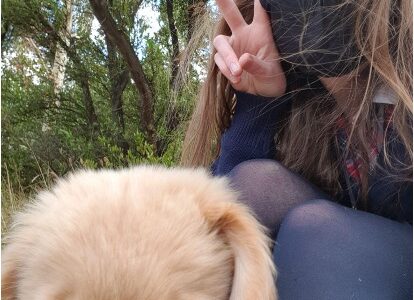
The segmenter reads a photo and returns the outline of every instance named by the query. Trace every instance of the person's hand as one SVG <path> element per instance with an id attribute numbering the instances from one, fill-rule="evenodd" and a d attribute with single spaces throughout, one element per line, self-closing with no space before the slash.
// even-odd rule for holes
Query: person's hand
<path id="1" fill-rule="evenodd" d="M 231 83 L 234 89 L 240 91 L 263 96 L 276 97 L 283 95 L 286 89 L 286 78 L 279 61 L 279 55 L 274 42 L 268 15 L 261 5 L 259 0 L 254 0 L 254 16 L 251 24 L 247 24 L 244 20 L 239 10 L 233 0 L 215 0 L 218 6 L 232 32 L 232 36 L 219 35 L 215 38 L 213 43 L 217 52 L 214 57 L 215 62 L 221 72 Z"/>

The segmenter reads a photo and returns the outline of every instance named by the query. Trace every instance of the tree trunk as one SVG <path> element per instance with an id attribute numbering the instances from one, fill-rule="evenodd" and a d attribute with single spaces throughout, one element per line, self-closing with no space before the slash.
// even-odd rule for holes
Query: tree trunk
<path id="1" fill-rule="evenodd" d="M 86 73 L 83 74 L 77 74 L 81 77 L 78 80 L 78 81 L 82 89 L 83 94 L 84 106 L 85 106 L 86 118 L 88 125 L 92 131 L 93 132 L 97 131 L 99 125 L 97 117 L 93 103 L 92 96 L 90 91 L 89 80 L 89 75 Z"/>
<path id="2" fill-rule="evenodd" d="M 140 103 L 142 108 L 141 115 L 141 124 L 147 139 L 153 146 L 156 150 L 156 142 L 153 109 L 153 95 L 148 81 L 143 71 L 142 65 L 135 52 L 128 38 L 123 31 L 117 28 L 117 24 L 110 13 L 108 8 L 107 1 L 103 0 L 90 0 L 90 3 L 95 16 L 96 16 L 106 34 L 113 44 L 117 46 L 118 50 L 125 60 L 130 72 L 135 85 L 140 96 Z"/>
<path id="3" fill-rule="evenodd" d="M 173 4 L 174 6 L 173 0 L 166 0 L 166 5 L 168 22 L 170 34 L 172 42 L 172 53 L 171 62 L 172 66 L 171 71 L 171 79 L 170 84 L 172 88 L 173 86 L 176 81 L 179 65 L 179 44 L 178 35 L 177 31 L 173 14 L 174 9 Z"/>
<path id="4" fill-rule="evenodd" d="M 110 77 L 110 96 L 112 116 L 112 121 L 117 125 L 116 132 L 117 144 L 123 151 L 125 155 L 129 149 L 129 145 L 124 136 L 125 126 L 123 106 L 122 97 L 124 91 L 130 79 L 129 73 L 128 69 L 122 69 L 122 65 L 117 58 L 116 54 L 116 50 L 112 43 L 105 33 L 105 39 L 107 47 L 108 55 L 108 73 Z"/>
<path id="5" fill-rule="evenodd" d="M 1 52 L 2 54 L 9 48 L 11 40 L 11 38 L 13 34 L 13 27 L 11 23 L 7 21 L 3 21 L 3 20 L 1 31 Z"/>
<path id="6" fill-rule="evenodd" d="M 57 97 L 60 94 L 63 84 L 65 74 L 65 70 L 66 64 L 68 60 L 67 54 L 63 47 L 57 42 L 53 67 L 52 70 L 52 77 L 54 85 L 54 93 Z M 62 40 L 64 41 L 66 45 L 70 46 L 70 39 L 72 27 L 72 0 L 65 0 L 64 13 L 65 18 L 63 27 L 58 34 L 60 35 Z M 56 104 L 59 105 L 59 103 L 57 100 Z"/>
<path id="7" fill-rule="evenodd" d="M 77 54 L 75 49 L 67 44 L 58 33 L 55 29 L 41 13 L 39 12 L 37 16 L 39 22 L 44 28 L 44 32 L 47 32 L 48 34 L 54 42 L 64 49 L 69 58 L 73 63 L 75 65 L 76 75 L 75 79 L 81 87 L 83 94 L 83 99 L 85 108 L 86 120 L 90 129 L 92 133 L 96 131 L 99 127 L 99 123 L 94 106 L 90 90 L 89 79 L 89 73 L 88 71 Z"/>
<path id="8" fill-rule="evenodd" d="M 119 128 L 122 133 L 125 127 L 124 120 L 122 102 L 122 94 L 128 82 L 129 78 L 129 74 L 128 70 L 121 71 L 117 59 L 116 55 L 116 51 L 112 43 L 105 33 L 105 38 L 108 55 L 108 62 L 107 64 L 111 87 L 110 88 L 110 93 L 112 113 L 112 118 Z"/>

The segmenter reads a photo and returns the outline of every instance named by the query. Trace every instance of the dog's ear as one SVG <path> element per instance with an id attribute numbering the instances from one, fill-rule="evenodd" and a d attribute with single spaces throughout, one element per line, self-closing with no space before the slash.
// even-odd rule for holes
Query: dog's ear
<path id="1" fill-rule="evenodd" d="M 17 295 L 16 288 L 17 290 L 18 270 L 18 264 L 17 251 L 13 251 L 12 246 L 8 246 L 2 251 L 1 272 L 1 299 L 10 300 L 17 299 Z"/>
<path id="2" fill-rule="evenodd" d="M 230 246 L 234 255 L 234 275 L 231 293 L 230 300 L 273 300 L 277 299 L 277 294 L 275 284 L 276 271 L 270 253 L 270 240 L 265 233 L 264 229 L 252 215 L 246 207 L 236 202 L 236 194 L 228 189 L 225 193 L 215 193 L 215 199 L 208 199 L 202 205 L 202 210 L 204 215 L 212 229 L 217 231 L 226 241 Z"/>

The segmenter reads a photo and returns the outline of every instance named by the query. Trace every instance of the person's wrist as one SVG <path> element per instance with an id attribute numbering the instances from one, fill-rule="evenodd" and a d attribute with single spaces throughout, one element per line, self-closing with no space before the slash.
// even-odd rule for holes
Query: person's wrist
<path id="1" fill-rule="evenodd" d="M 283 96 L 279 98 L 273 97 L 267 97 L 255 95 L 244 92 L 236 92 L 236 102 L 235 111 L 232 123 L 242 124 L 250 128 L 249 130 L 256 130 L 260 131 L 267 130 L 274 130 L 274 126 L 280 119 L 280 115 L 290 107 L 290 99 Z"/>
<path id="2" fill-rule="evenodd" d="M 283 96 L 286 94 L 286 89 L 282 92 L 267 93 L 265 92 L 249 91 L 251 90 L 244 91 L 236 90 L 236 89 L 234 90 L 236 94 L 247 94 L 255 97 L 264 99 L 264 100 L 268 99 L 270 100 L 274 100 Z"/>
<path id="3" fill-rule="evenodd" d="M 275 99 L 285 95 L 286 91 L 286 88 L 283 89 L 283 91 L 271 92 L 262 91 L 250 90 L 249 89 L 245 91 L 243 90 L 239 90 L 234 88 L 235 93 L 243 93 L 263 98 Z"/>
<path id="4" fill-rule="evenodd" d="M 247 92 L 239 91 L 235 90 L 235 94 L 238 101 L 247 101 L 252 102 L 253 100 L 261 102 L 272 101 L 278 98 L 277 96 L 264 96 L 259 94 L 255 94 L 252 92 Z"/>
<path id="5" fill-rule="evenodd" d="M 279 76 L 272 81 L 268 83 L 261 82 L 261 86 L 257 87 L 259 88 L 254 87 L 254 83 L 253 82 L 253 87 L 247 90 L 247 93 L 258 96 L 268 98 L 272 98 L 272 99 L 281 97 L 282 96 L 286 93 L 287 85 L 285 76 Z"/>

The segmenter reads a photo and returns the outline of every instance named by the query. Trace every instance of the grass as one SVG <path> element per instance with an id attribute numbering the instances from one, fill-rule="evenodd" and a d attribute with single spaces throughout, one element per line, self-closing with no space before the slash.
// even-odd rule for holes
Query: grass
<path id="1" fill-rule="evenodd" d="M 9 170 L 6 165 L 4 174 L 2 174 L 1 183 L 1 236 L 2 244 L 5 235 L 8 231 L 12 222 L 14 214 L 22 210 L 38 190 L 50 186 L 50 184 L 53 180 L 53 176 L 47 172 L 43 172 L 39 165 L 41 179 L 40 182 L 34 183 L 33 186 L 24 188 L 20 182 L 18 175 L 10 175 Z"/>
<path id="2" fill-rule="evenodd" d="M 5 234 L 8 230 L 11 223 L 12 217 L 15 213 L 21 210 L 29 197 L 23 191 L 23 189 L 19 183 L 17 188 L 12 185 L 7 167 L 6 169 L 6 175 L 2 178 L 1 191 L 1 237 L 2 241 Z"/>
<path id="3" fill-rule="evenodd" d="M 13 215 L 24 207 L 24 204 L 28 202 L 29 197 L 20 191 L 16 191 L 5 183 L 3 181 L 2 185 L 1 196 L 1 235 L 2 241 L 10 226 Z"/>

